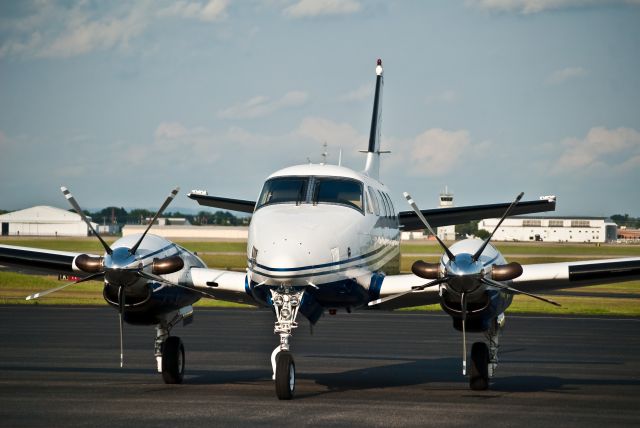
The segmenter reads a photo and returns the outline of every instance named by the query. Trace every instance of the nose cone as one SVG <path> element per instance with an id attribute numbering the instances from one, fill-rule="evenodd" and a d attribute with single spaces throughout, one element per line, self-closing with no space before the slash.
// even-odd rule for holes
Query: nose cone
<path id="1" fill-rule="evenodd" d="M 249 231 L 248 260 L 255 266 L 254 273 L 265 274 L 265 279 L 287 280 L 293 283 L 303 281 L 323 270 L 328 265 L 348 258 L 348 249 L 358 250 L 347 239 L 354 234 L 353 229 L 357 223 L 357 218 L 363 216 L 356 211 L 348 208 L 305 204 L 297 206 L 293 205 L 278 205 L 263 207 L 254 214 Z"/>

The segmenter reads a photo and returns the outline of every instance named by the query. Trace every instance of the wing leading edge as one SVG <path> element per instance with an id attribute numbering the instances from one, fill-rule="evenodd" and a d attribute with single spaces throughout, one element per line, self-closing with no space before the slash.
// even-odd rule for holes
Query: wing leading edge
<path id="1" fill-rule="evenodd" d="M 432 227 L 435 227 L 466 223 L 470 221 L 479 220 L 487 218 L 500 218 L 511 203 L 502 203 L 500 204 L 491 204 L 459 207 L 428 209 L 430 210 L 420 210 Z M 554 211 L 556 206 L 556 199 L 540 199 L 542 200 L 527 201 L 519 202 L 511 211 L 510 216 L 552 211 Z M 424 229 L 424 225 L 414 211 L 403 211 L 399 213 L 400 229 L 406 231 L 420 230 Z"/>
<path id="2" fill-rule="evenodd" d="M 12 264 L 28 266 L 34 266 L 40 268 L 48 269 L 58 272 L 74 272 L 74 266 L 73 262 L 76 256 L 80 255 L 80 253 L 76 253 L 25 247 L 21 247 L 8 245 L 0 245 L 0 261 Z"/>
<path id="3" fill-rule="evenodd" d="M 254 213 L 256 202 L 252 201 L 211 196 L 192 192 L 187 195 L 191 199 L 196 201 L 199 205 L 247 213 Z"/>
<path id="4" fill-rule="evenodd" d="M 572 262 L 568 262 L 522 265 L 523 271 L 522 275 L 513 280 L 514 286 L 529 292 L 540 292 L 591 285 L 604 284 L 640 280 L 640 258 L 623 258 L 621 259 L 612 259 Z"/>

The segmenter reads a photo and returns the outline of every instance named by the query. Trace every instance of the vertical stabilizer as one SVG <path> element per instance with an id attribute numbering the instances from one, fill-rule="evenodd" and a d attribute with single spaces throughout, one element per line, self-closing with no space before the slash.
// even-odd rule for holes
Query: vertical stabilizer
<path id="1" fill-rule="evenodd" d="M 371 177 L 377 179 L 379 178 L 380 156 L 380 139 L 382 115 L 382 100 L 383 78 L 383 69 L 381 59 L 378 59 L 376 69 L 376 82 L 374 102 L 370 134 L 365 168 L 364 172 Z"/>

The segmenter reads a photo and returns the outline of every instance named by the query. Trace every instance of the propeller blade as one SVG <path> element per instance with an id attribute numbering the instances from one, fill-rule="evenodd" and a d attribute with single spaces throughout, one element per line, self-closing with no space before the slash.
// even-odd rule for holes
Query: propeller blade
<path id="1" fill-rule="evenodd" d="M 165 201 L 159 210 L 158 210 L 146 229 L 140 238 L 133 247 L 129 251 L 131 255 L 135 254 L 139 246 L 143 240 L 149 230 L 157 219 L 172 201 L 180 190 L 177 186 L 170 194 Z"/>
<path id="2" fill-rule="evenodd" d="M 416 292 L 422 291 L 426 288 L 446 282 L 447 278 L 440 278 L 433 281 L 427 283 L 423 285 L 414 287 L 411 290 L 404 292 L 392 295 L 369 302 L 367 306 L 373 306 L 381 304 L 400 297 Z"/>
<path id="3" fill-rule="evenodd" d="M 120 344 L 120 367 L 123 368 L 123 339 L 124 319 L 125 301 L 125 297 L 124 286 L 120 286 L 118 289 L 119 316 L 119 322 Z"/>
<path id="4" fill-rule="evenodd" d="M 402 193 L 414 211 L 429 231 L 436 239 L 447 255 L 450 261 L 455 261 L 455 255 L 453 255 L 445 244 L 441 241 L 437 235 L 433 230 L 424 216 L 410 195 L 406 192 Z"/>
<path id="5" fill-rule="evenodd" d="M 477 261 L 484 250 L 501 224 L 511 211 L 517 204 L 520 201 L 524 194 L 522 191 L 511 204 L 507 209 L 490 235 L 472 257 L 473 262 Z"/>
<path id="6" fill-rule="evenodd" d="M 530 293 L 520 290 L 511 287 L 505 284 L 492 280 L 488 278 L 482 278 L 481 281 L 490 286 L 510 292 L 516 294 L 522 294 L 556 306 L 561 307 L 561 305 L 553 300 L 549 299 Z"/>
<path id="7" fill-rule="evenodd" d="M 99 240 L 107 253 L 107 254 L 111 255 L 113 251 L 109 246 L 102 238 L 99 234 L 93 227 L 88 219 L 77 202 L 73 196 L 67 188 L 63 186 L 61 189 L 62 193 L 77 213 L 78 213 L 88 226 L 92 232 Z"/>
<path id="8" fill-rule="evenodd" d="M 214 298 L 216 297 L 202 290 L 197 289 L 192 287 L 186 286 L 169 281 L 157 275 L 156 275 L 142 271 L 138 271 L 137 273 L 140 277 L 167 285 L 184 289 L 201 294 L 209 298 Z"/>
<path id="9" fill-rule="evenodd" d="M 98 272 L 83 278 L 77 281 L 68 283 L 58 287 L 44 291 L 32 294 L 26 297 L 26 300 L 30 300 L 39 298 L 44 296 L 58 291 L 73 285 L 83 282 L 95 279 L 99 277 L 103 277 L 105 272 Z"/>
<path id="10" fill-rule="evenodd" d="M 463 346 L 463 366 L 462 375 L 466 375 L 467 358 L 466 341 L 466 322 L 467 308 L 466 293 L 462 292 L 461 295 L 461 304 L 462 324 Z"/>

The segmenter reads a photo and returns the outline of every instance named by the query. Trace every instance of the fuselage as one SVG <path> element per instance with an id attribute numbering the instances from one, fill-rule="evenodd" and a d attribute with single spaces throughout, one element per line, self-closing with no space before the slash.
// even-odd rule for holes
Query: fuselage
<path id="1" fill-rule="evenodd" d="M 341 166 L 309 164 L 285 168 L 268 177 L 259 196 L 249 229 L 247 252 L 247 267 L 251 286 L 304 286 L 324 306 L 359 306 L 367 303 L 373 274 L 396 273 L 399 269 L 399 232 L 397 214 L 385 185 L 374 179 Z"/>

